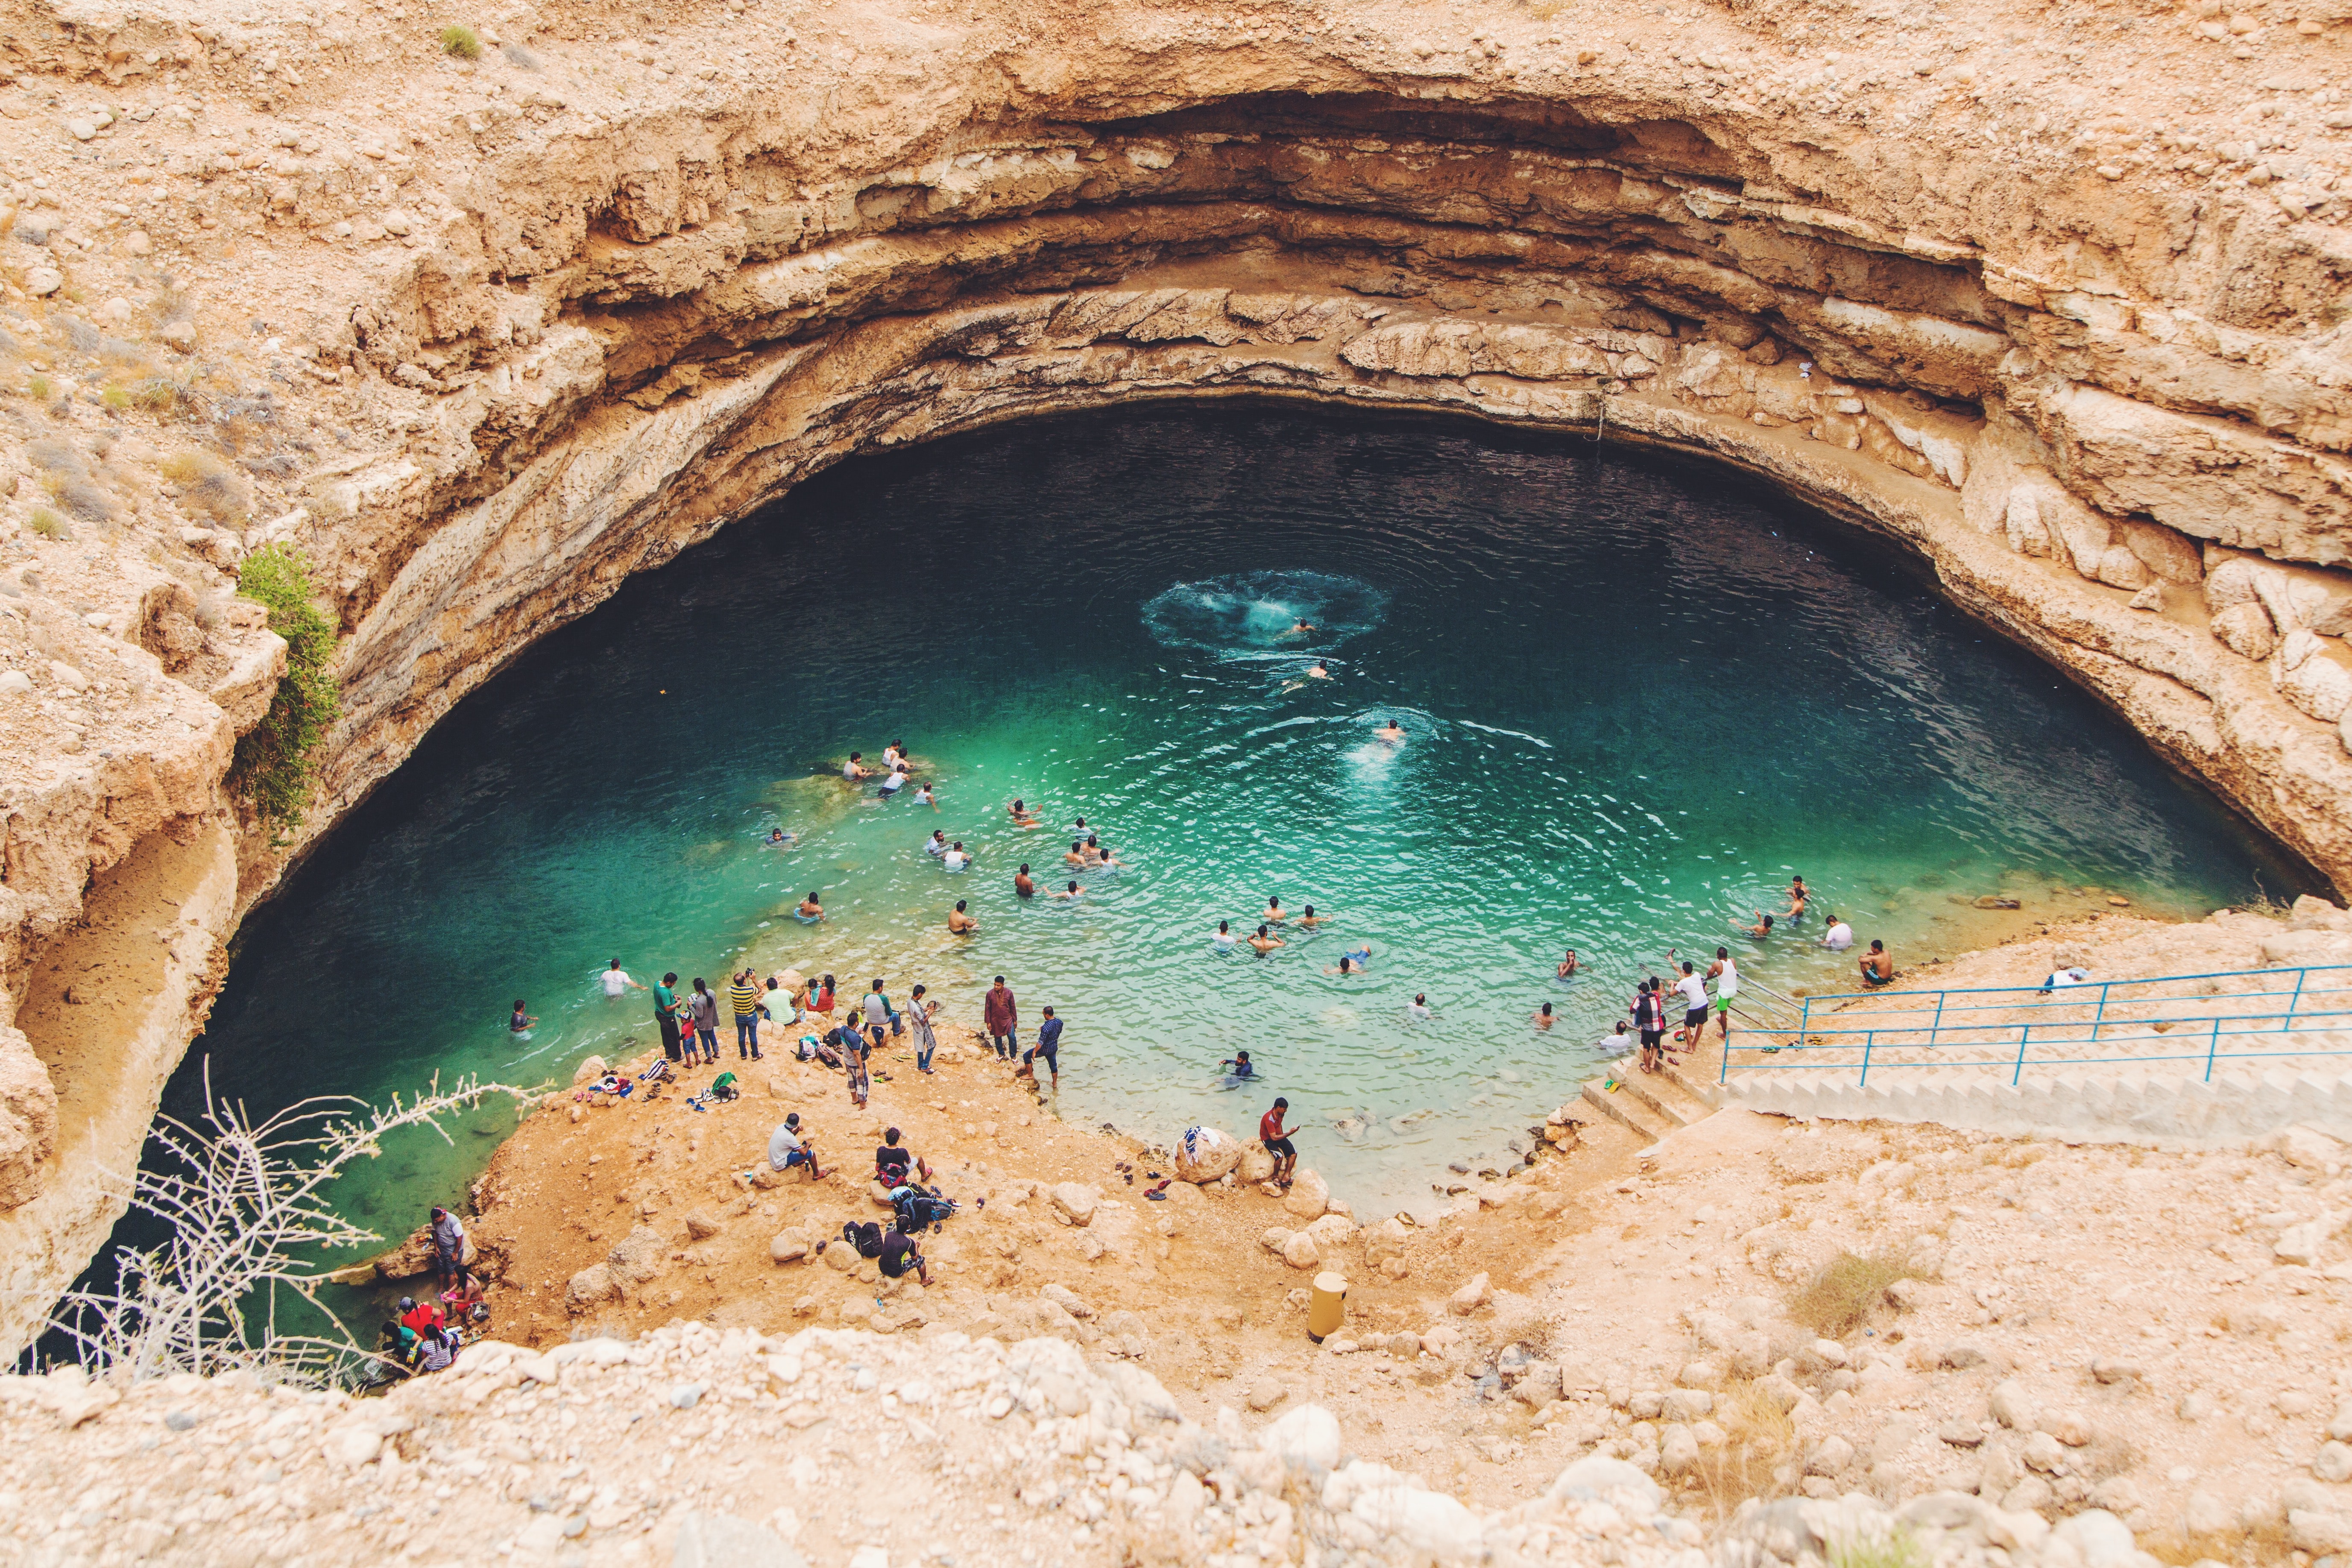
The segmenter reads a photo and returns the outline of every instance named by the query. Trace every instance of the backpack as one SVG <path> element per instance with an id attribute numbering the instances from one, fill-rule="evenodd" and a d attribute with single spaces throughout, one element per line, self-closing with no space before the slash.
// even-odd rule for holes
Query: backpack
<path id="1" fill-rule="evenodd" d="M 882 1253 L 883 1232 L 877 1224 L 871 1222 L 860 1223 L 854 1222 L 844 1225 L 843 1239 L 852 1245 L 860 1257 L 866 1258 L 878 1258 Z"/>
<path id="2" fill-rule="evenodd" d="M 730 1071 L 721 1074 L 712 1084 L 708 1091 L 709 1098 L 721 1101 L 730 1101 L 739 1099 L 740 1093 L 736 1074 Z"/>
<path id="3" fill-rule="evenodd" d="M 891 1195 L 898 1229 L 904 1235 L 913 1236 L 926 1229 L 941 1224 L 956 1211 L 955 1202 L 940 1194 L 936 1188 L 928 1189 L 911 1185 L 897 1189 Z"/>

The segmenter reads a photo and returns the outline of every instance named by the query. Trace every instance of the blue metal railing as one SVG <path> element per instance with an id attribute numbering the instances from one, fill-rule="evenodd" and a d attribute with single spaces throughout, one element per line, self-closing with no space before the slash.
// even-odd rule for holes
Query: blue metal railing
<path id="1" fill-rule="evenodd" d="M 2282 1037 L 2352 1028 L 2352 964 L 2009 987 L 1911 992 L 1874 991 L 1802 997 L 1795 1024 L 1750 1020 L 1724 1054 L 1718 1082 L 1736 1071 L 1821 1070 L 1853 1072 L 1864 1086 L 1874 1071 L 1917 1068 L 2006 1068 L 2015 1086 L 2030 1065 L 2042 1068 L 2199 1062 L 2208 1082 L 2218 1066 L 2238 1061 L 2309 1056 L 2352 1057 L 2352 1032 L 2309 1039 L 2303 1048 L 2282 1048 Z M 2231 982 L 2253 982 L 2252 989 L 2231 989 Z"/>

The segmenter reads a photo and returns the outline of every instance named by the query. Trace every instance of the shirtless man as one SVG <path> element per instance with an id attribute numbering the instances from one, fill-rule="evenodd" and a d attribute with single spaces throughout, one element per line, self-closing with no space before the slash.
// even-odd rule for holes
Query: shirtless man
<path id="1" fill-rule="evenodd" d="M 948 918 L 948 929 L 951 934 L 968 934 L 978 931 L 980 922 L 968 912 L 968 900 L 959 900 Z"/>
<path id="2" fill-rule="evenodd" d="M 1031 868 L 1029 863 L 1022 863 L 1014 879 L 1014 888 L 1017 896 L 1026 899 L 1034 896 L 1036 890 L 1034 882 L 1031 875 Z"/>
<path id="3" fill-rule="evenodd" d="M 1083 868 L 1087 863 L 1082 840 L 1073 839 L 1064 858 L 1066 864 Z"/>
<path id="4" fill-rule="evenodd" d="M 1790 901 L 1789 906 L 1781 917 L 1792 921 L 1801 918 L 1805 912 L 1810 900 L 1810 893 L 1801 876 L 1795 876 L 1787 893 Z"/>
<path id="5" fill-rule="evenodd" d="M 1314 906 L 1310 903 L 1305 906 L 1304 912 L 1298 923 L 1305 929 L 1313 929 L 1328 921 L 1328 917 L 1321 916 L 1317 913 Z"/>
<path id="6" fill-rule="evenodd" d="M 1325 661 L 1318 659 L 1307 674 L 1310 679 L 1328 679 L 1332 678 Z"/>
<path id="7" fill-rule="evenodd" d="M 811 921 L 822 921 L 824 917 L 818 892 L 813 889 L 796 908 L 796 912 L 802 919 Z"/>
<path id="8" fill-rule="evenodd" d="M 1883 941 L 1874 938 L 1870 943 L 1869 952 L 1859 963 L 1863 981 L 1867 984 L 1879 985 L 1889 984 L 1894 977 L 1894 966 L 1891 955 L 1885 951 Z"/>
<path id="9" fill-rule="evenodd" d="M 1557 968 L 1556 977 L 1563 980 L 1572 977 L 1577 972 L 1580 966 L 1580 960 L 1575 950 L 1566 950 L 1564 958 Z"/>
<path id="10" fill-rule="evenodd" d="M 1318 628 L 1310 622 L 1303 618 L 1295 619 L 1294 626 L 1285 635 L 1291 637 L 1304 637 L 1315 633 Z"/>
<path id="11" fill-rule="evenodd" d="M 1754 911 L 1757 918 L 1754 924 L 1740 923 L 1735 920 L 1730 922 L 1736 929 L 1754 939 L 1760 940 L 1770 937 L 1776 918 L 1759 910 Z"/>
<path id="12" fill-rule="evenodd" d="M 1375 739 L 1392 743 L 1402 742 L 1407 739 L 1405 731 L 1391 720 L 1383 719 L 1375 731 Z"/>
<path id="13" fill-rule="evenodd" d="M 1549 1002 L 1543 1003 L 1532 1020 L 1538 1029 L 1549 1030 L 1555 1022 L 1553 1003 Z"/>
<path id="14" fill-rule="evenodd" d="M 1278 897 L 1270 896 L 1262 919 L 1270 923 L 1283 923 L 1286 919 Z"/>
<path id="15" fill-rule="evenodd" d="M 1262 954 L 1286 945 L 1282 940 L 1272 935 L 1268 925 L 1261 923 L 1248 940 L 1251 946 Z"/>
<path id="16" fill-rule="evenodd" d="M 1011 817 L 1015 826 L 1025 829 L 1042 827 L 1042 818 L 1027 810 L 1024 800 L 1018 798 L 1008 807 Z"/>

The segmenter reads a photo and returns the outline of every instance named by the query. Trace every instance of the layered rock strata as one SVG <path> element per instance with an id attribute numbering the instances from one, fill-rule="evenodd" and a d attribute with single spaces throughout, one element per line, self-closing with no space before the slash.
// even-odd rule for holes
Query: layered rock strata
<path id="1" fill-rule="evenodd" d="M 1 94 L 6 499 L 0 518 L 0 753 L 7 756 L 0 972 L 0 1249 L 41 1261 L 12 1285 L 12 1335 L 104 1231 L 97 1166 L 128 1167 L 134 1143 L 66 1139 L 57 1106 L 76 1039 L 40 989 L 104 877 L 149 843 L 231 832 L 240 880 L 186 928 L 215 942 L 296 853 L 391 771 L 444 711 L 547 629 L 833 460 L 981 424 L 1150 397 L 1269 395 L 1559 427 L 1708 452 L 1914 549 L 1956 599 L 2046 656 L 2340 887 L 2352 882 L 2347 468 L 2341 32 L 2330 16 L 2084 14 L 2014 26 L 1991 5 L 1642 13 L 1547 0 L 1525 9 L 1371 5 L 845 6 L 759 2 L 664 14 L 555 5 L 480 17 L 478 58 L 440 52 L 441 16 L 28 6 Z M 307 821 L 291 836 L 255 824 L 223 786 L 235 735 L 258 721 L 281 650 L 222 595 L 242 552 L 278 541 L 301 548 L 341 627 L 344 707 Z M 183 1038 L 199 1021 L 209 963 L 146 981 Z M 70 1188 L 70 1224 L 27 1218 Z"/>

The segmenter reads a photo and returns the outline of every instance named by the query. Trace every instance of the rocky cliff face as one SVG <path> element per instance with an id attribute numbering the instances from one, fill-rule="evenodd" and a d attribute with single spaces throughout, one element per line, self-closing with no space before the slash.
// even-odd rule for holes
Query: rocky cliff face
<path id="1" fill-rule="evenodd" d="M 16 1258 L 40 1197 L 89 1179 L 61 1150 L 56 1099 L 73 1036 L 25 1028 L 100 875 L 215 826 L 234 831 L 240 884 L 194 928 L 216 942 L 293 853 L 396 766 L 437 717 L 540 633 L 838 458 L 978 424 L 1151 396 L 1282 395 L 1563 426 L 1710 452 L 1916 550 L 1958 600 L 2042 653 L 2341 886 L 2352 884 L 2352 763 L 2337 727 L 2352 705 L 2352 352 L 2340 320 L 2347 244 L 2341 39 L 2333 14 L 2139 9 L 2019 21 L 1987 1 L 1761 7 L 1107 5 L 724 3 L 640 16 L 600 5 L 509 6 L 483 19 L 474 58 L 443 52 L 438 15 L 28 5 L 0 101 L 9 210 L 0 247 L 0 753 L 9 758 L 0 959 L 0 1243 Z M 243 820 L 220 785 L 234 735 L 257 721 L 283 653 L 222 598 L 240 553 L 272 541 L 300 547 L 340 622 L 345 710 L 309 821 L 287 843 Z M 17 1332 L 110 1211 L 90 1188 L 6 1309 Z M 179 1028 L 195 1027 L 208 963 L 172 970 Z"/>

